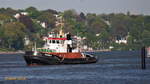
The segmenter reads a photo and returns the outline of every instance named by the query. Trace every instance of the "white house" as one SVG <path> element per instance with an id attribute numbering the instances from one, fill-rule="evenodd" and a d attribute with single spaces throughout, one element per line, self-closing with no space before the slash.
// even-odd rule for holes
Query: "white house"
<path id="1" fill-rule="evenodd" d="M 28 15 L 28 13 L 26 12 L 20 12 L 22 13 L 18 13 L 13 16 L 17 19 L 19 19 L 21 15 Z"/>
<path id="2" fill-rule="evenodd" d="M 27 39 L 27 36 L 25 36 L 24 41 L 24 45 L 29 45 L 30 41 L 28 37 Z"/>
<path id="3" fill-rule="evenodd" d="M 121 44 L 122 43 L 127 44 L 127 39 L 125 38 L 121 38 L 120 40 L 116 40 L 115 43 Z"/>

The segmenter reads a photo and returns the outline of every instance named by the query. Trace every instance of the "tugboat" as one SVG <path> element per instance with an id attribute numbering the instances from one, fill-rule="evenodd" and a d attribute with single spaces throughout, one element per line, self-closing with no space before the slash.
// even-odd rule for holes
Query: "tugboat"
<path id="1" fill-rule="evenodd" d="M 96 57 L 95 57 L 92 55 L 80 52 L 77 46 L 75 49 L 74 45 L 78 44 L 77 43 L 75 40 L 75 38 L 72 38 L 70 33 L 64 34 L 62 30 L 62 28 L 59 32 L 59 34 L 55 34 L 54 32 L 50 32 L 47 37 L 44 38 L 45 42 L 44 46 L 42 47 L 44 48 L 36 48 L 36 44 L 33 50 L 31 51 L 26 51 L 25 55 L 24 56 L 25 62 L 26 60 L 27 65 L 46 65 L 63 64 L 81 64 L 92 63 L 96 63 L 97 61 Z"/>

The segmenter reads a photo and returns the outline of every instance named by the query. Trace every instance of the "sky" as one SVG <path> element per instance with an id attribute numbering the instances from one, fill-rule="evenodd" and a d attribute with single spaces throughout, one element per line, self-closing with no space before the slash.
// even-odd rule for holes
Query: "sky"
<path id="1" fill-rule="evenodd" d="M 150 15 L 150 0 L 0 0 L 0 8 L 5 8 L 9 7 L 17 9 L 24 9 L 31 6 L 35 7 L 40 10 L 51 9 L 57 10 L 58 11 L 62 11 L 70 9 L 74 9 L 78 12 L 91 13 L 103 14 L 101 13 L 127 13 L 127 11 L 130 11 L 131 14 L 139 14 Z"/>

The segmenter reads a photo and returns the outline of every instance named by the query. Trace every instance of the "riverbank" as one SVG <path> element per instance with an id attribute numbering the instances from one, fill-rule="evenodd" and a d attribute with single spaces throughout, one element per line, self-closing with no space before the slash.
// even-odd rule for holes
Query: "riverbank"
<path id="1" fill-rule="evenodd" d="M 0 54 L 13 54 L 26 53 L 22 50 L 15 50 L 7 48 L 0 48 Z"/>
<path id="2" fill-rule="evenodd" d="M 103 52 L 112 51 L 109 49 L 102 49 L 100 50 L 94 50 L 82 51 L 83 52 Z"/>
<path id="3" fill-rule="evenodd" d="M 0 51 L 0 54 L 24 54 L 26 52 L 24 51 Z M 106 49 L 104 50 L 97 50 L 85 51 L 81 51 L 84 52 L 99 52 L 108 51 L 112 51 L 107 49 Z"/>
<path id="4" fill-rule="evenodd" d="M 0 54 L 24 54 L 26 52 L 22 51 L 0 51 Z"/>

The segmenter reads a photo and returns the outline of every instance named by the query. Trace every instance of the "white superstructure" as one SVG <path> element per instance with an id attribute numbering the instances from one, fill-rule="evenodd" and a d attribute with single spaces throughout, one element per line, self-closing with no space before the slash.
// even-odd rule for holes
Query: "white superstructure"
<path id="1" fill-rule="evenodd" d="M 71 38 L 71 35 L 69 33 L 64 35 L 56 34 L 55 35 L 52 31 L 51 33 L 49 33 L 48 37 L 45 37 L 44 39 L 45 43 L 43 47 L 44 48 L 38 48 L 39 51 L 41 51 L 45 50 L 47 52 L 58 52 L 62 53 L 71 52 L 78 52 L 77 47 L 76 49 L 72 49 L 72 46 L 73 42 Z M 65 37 L 62 37 L 63 36 Z"/>

